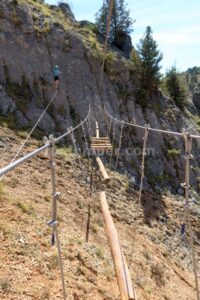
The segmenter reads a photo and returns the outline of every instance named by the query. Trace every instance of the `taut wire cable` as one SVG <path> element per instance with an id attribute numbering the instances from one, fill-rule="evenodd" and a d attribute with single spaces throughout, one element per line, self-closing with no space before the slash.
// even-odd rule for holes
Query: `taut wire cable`
<path id="1" fill-rule="evenodd" d="M 31 136 L 34 131 L 38 125 L 40 121 L 41 121 L 48 109 L 51 104 L 55 98 L 57 93 L 57 90 L 56 90 L 53 96 L 48 104 L 39 118 L 29 133 L 26 138 L 21 145 L 17 151 L 15 155 L 11 161 L 10 164 L 12 164 L 16 159 L 24 147 L 28 140 Z M 3 179 L 4 175 L 0 177 L 0 183 Z"/>

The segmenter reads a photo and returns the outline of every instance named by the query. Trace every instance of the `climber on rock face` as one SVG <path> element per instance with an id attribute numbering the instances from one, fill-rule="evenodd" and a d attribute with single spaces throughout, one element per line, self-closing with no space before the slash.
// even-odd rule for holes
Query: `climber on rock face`
<path id="1" fill-rule="evenodd" d="M 54 70 L 53 68 L 54 83 L 55 90 L 58 90 L 59 79 L 60 73 L 58 65 L 55 65 Z"/>

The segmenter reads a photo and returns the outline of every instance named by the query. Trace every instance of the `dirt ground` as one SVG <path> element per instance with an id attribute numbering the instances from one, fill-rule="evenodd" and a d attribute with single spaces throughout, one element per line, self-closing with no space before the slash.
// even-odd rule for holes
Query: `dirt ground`
<path id="1" fill-rule="evenodd" d="M 74 156 L 58 149 L 56 157 L 56 183 L 57 191 L 61 193 L 58 203 L 58 229 L 61 245 L 67 295 L 67 299 L 82 300 L 115 300 L 120 299 L 115 272 L 106 235 L 104 230 L 99 198 L 99 191 L 105 190 L 113 218 L 118 230 L 123 250 L 130 265 L 130 271 L 138 300 L 192 300 L 196 299 L 194 276 L 192 272 L 191 255 L 187 235 L 184 241 L 179 234 L 181 221 L 183 213 L 183 199 L 168 194 L 164 195 L 150 194 L 144 191 L 142 204 L 142 208 L 138 209 L 136 203 L 138 192 L 128 184 L 126 177 L 111 171 L 111 183 L 107 186 L 99 183 L 98 176 L 94 176 L 93 192 L 86 180 L 89 175 L 87 160 L 83 160 L 85 171 L 78 165 Z M 30 160 L 5 176 L 0 185 L 0 299 L 27 299 L 63 299 L 59 267 L 56 247 L 51 245 L 51 230 L 47 224 L 51 217 L 51 180 L 48 156 L 44 153 Z M 12 158 L 16 150 L 16 145 L 20 144 L 21 138 L 8 129 L 0 129 L 1 154 L 0 167 L 5 166 Z M 200 247 L 198 242 L 199 220 L 199 212 L 196 208 L 192 212 L 192 223 L 195 235 L 195 244 L 198 264 L 199 260 Z M 89 242 L 86 242 L 86 230 L 88 219 L 88 209 L 91 205 L 91 216 Z M 25 148 L 23 154 L 37 148 L 38 142 L 32 139 Z"/>

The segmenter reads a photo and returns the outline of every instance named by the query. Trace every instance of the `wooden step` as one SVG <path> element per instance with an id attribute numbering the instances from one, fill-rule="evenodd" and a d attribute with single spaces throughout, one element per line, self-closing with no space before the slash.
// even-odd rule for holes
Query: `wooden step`
<path id="1" fill-rule="evenodd" d="M 111 147 L 112 149 L 112 145 L 110 144 L 104 145 L 106 144 L 91 144 L 91 147 Z"/>
<path id="2" fill-rule="evenodd" d="M 91 149 L 112 149 L 112 146 L 106 146 L 108 147 L 104 146 L 92 146 Z"/>
<path id="3" fill-rule="evenodd" d="M 91 146 L 91 149 L 106 149 L 111 150 L 112 148 L 112 146 L 106 146 L 102 145 L 104 146 L 101 145 L 99 146 Z"/>
<path id="4" fill-rule="evenodd" d="M 110 142 L 110 139 L 102 139 L 92 138 L 91 140 L 92 144 L 94 142 Z"/>
<path id="5" fill-rule="evenodd" d="M 108 146 L 112 147 L 111 143 L 106 143 L 108 144 L 102 143 L 92 143 L 91 146 L 107 146 L 108 148 Z"/>
<path id="6" fill-rule="evenodd" d="M 92 142 L 91 145 L 111 145 L 111 143 L 109 142 Z"/>

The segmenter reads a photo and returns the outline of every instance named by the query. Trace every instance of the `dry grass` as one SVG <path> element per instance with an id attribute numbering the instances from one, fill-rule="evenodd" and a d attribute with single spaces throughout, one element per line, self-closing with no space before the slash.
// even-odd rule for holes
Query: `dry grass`
<path id="1" fill-rule="evenodd" d="M 164 268 L 163 264 L 156 262 L 157 263 L 153 263 L 151 267 L 151 271 L 152 275 L 155 279 L 156 283 L 158 286 L 162 286 L 165 285 L 165 266 Z"/>

